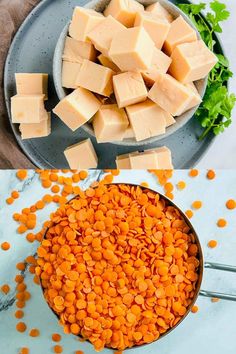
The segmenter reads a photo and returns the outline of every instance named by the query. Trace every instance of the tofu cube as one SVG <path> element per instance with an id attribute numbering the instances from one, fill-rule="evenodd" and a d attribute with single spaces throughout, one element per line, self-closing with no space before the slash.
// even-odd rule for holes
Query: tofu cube
<path id="1" fill-rule="evenodd" d="M 199 105 L 202 101 L 201 96 L 200 96 L 196 87 L 192 81 L 191 83 L 185 84 L 186 87 L 192 91 L 193 95 L 193 97 L 187 108 L 187 110 L 188 110 L 194 107 Z"/>
<path id="2" fill-rule="evenodd" d="M 161 49 L 167 37 L 170 27 L 170 25 L 168 21 L 164 19 L 162 19 L 156 15 L 152 13 L 148 12 L 138 12 L 136 15 L 134 26 L 143 26 L 155 44 L 157 48 Z"/>
<path id="3" fill-rule="evenodd" d="M 127 116 L 124 109 L 119 109 L 116 104 L 110 104 L 106 105 L 103 105 L 96 114 L 93 121 L 94 132 L 97 140 L 100 144 L 102 142 L 119 141 L 123 140 L 125 133 L 129 123 Z"/>
<path id="4" fill-rule="evenodd" d="M 138 2 L 134 0 L 111 0 L 104 12 L 104 15 L 107 16 L 111 15 L 114 18 L 125 26 L 128 27 L 133 27 L 135 19 L 136 13 L 144 10 L 144 6 Z"/>
<path id="5" fill-rule="evenodd" d="M 139 153 L 140 152 L 130 154 L 130 159 L 131 169 L 159 169 L 157 154 L 155 152 L 151 151 L 145 151 L 147 152 Z"/>
<path id="6" fill-rule="evenodd" d="M 159 74 L 156 80 L 156 82 L 152 87 L 148 94 L 149 98 L 167 112 L 174 116 L 179 116 L 187 110 L 190 103 L 193 98 L 194 94 L 185 86 L 179 82 L 171 76 L 167 74 Z"/>
<path id="7" fill-rule="evenodd" d="M 65 42 L 64 50 L 62 58 L 67 61 L 76 62 L 81 62 L 81 58 L 93 61 L 97 60 L 96 59 L 96 55 L 97 53 L 92 43 L 77 40 L 68 36 L 67 35 Z"/>
<path id="8" fill-rule="evenodd" d="M 155 82 L 158 75 L 158 73 L 166 73 L 171 63 L 172 59 L 164 53 L 159 49 L 158 48 L 154 48 L 153 56 L 151 65 L 149 69 L 144 71 L 141 71 L 141 73 L 145 82 L 148 87 L 152 86 Z"/>
<path id="9" fill-rule="evenodd" d="M 87 34 L 91 31 L 99 24 L 104 20 L 104 16 L 100 13 L 92 9 L 89 9 L 77 6 L 74 10 L 71 23 L 69 27 L 69 35 L 73 38 L 80 41 L 85 41 L 89 42 L 89 39 L 87 38 Z"/>
<path id="10" fill-rule="evenodd" d="M 147 150 L 143 152 L 139 152 L 137 151 L 129 154 L 121 155 L 117 156 L 116 161 L 117 168 L 122 169 L 173 169 L 171 151 L 165 146 L 159 148 Z"/>
<path id="11" fill-rule="evenodd" d="M 109 53 L 109 58 L 119 67 L 121 71 L 135 71 L 144 70 L 148 69 L 151 65 L 155 45 L 154 43 L 146 31 L 143 27 L 136 27 L 132 28 L 125 29 L 117 33 L 113 37 Z"/>
<path id="12" fill-rule="evenodd" d="M 77 62 L 72 62 L 66 61 L 64 60 L 62 64 L 62 87 L 72 89 L 74 89 L 78 87 L 76 84 L 76 79 L 80 70 L 82 64 Z"/>
<path id="13" fill-rule="evenodd" d="M 169 69 L 169 73 L 179 81 L 184 83 L 188 83 L 194 81 L 205 78 L 216 64 L 218 60 L 215 54 L 211 52 L 202 40 L 201 40 L 190 43 L 186 43 L 178 45 L 171 54 L 172 62 Z"/>
<path id="14" fill-rule="evenodd" d="M 82 141 L 67 148 L 64 152 L 64 154 L 66 158 L 71 169 L 85 169 L 96 168 L 98 164 L 98 159 L 92 143 L 90 139 L 85 139 L 87 140 Z"/>
<path id="15" fill-rule="evenodd" d="M 118 169 L 131 169 L 130 158 L 129 154 L 123 154 L 125 155 L 120 155 L 116 157 L 116 165 Z"/>
<path id="16" fill-rule="evenodd" d="M 43 120 L 47 119 L 47 113 L 44 107 L 44 98 L 45 96 L 43 94 L 39 95 L 23 95 L 17 94 L 11 98 L 11 111 L 12 123 L 39 123 Z"/>
<path id="17" fill-rule="evenodd" d="M 104 19 L 99 25 L 95 27 L 92 31 L 88 33 L 88 37 L 91 41 L 96 49 L 101 52 L 104 56 L 108 56 L 108 54 L 113 36 L 117 33 L 126 28 L 121 23 L 116 20 L 116 19 L 109 15 L 109 16 Z"/>
<path id="18" fill-rule="evenodd" d="M 172 158 L 170 149 L 169 149 L 165 146 L 151 150 L 155 152 L 157 156 L 159 169 L 173 169 Z"/>
<path id="19" fill-rule="evenodd" d="M 44 94 L 44 100 L 48 100 L 48 74 L 40 73 L 16 73 L 15 75 L 17 94 L 22 95 L 39 95 Z"/>
<path id="20" fill-rule="evenodd" d="M 52 111 L 73 131 L 74 131 L 91 119 L 99 109 L 101 105 L 101 103 L 92 93 L 85 89 L 81 88 L 77 88 L 77 89 L 60 101 L 57 106 Z"/>
<path id="21" fill-rule="evenodd" d="M 127 107 L 126 109 L 130 123 L 135 135 L 136 140 L 139 141 L 159 135 L 164 134 L 166 130 L 166 116 L 169 116 L 169 114 L 156 104 L 150 100 L 146 100 L 145 102 L 140 103 Z"/>
<path id="22" fill-rule="evenodd" d="M 169 22 L 171 22 L 173 21 L 173 17 L 172 16 L 159 2 L 155 2 L 155 3 L 148 6 L 147 5 L 146 11 L 154 14 L 159 16 L 161 18 L 165 19 Z"/>
<path id="23" fill-rule="evenodd" d="M 48 112 L 48 118 L 44 120 L 43 120 L 39 123 L 31 123 L 27 124 L 23 123 L 20 124 L 19 129 L 21 133 L 21 137 L 23 140 L 26 139 L 40 138 L 49 136 L 51 132 L 51 114 L 52 113 Z"/>
<path id="24" fill-rule="evenodd" d="M 103 66 L 104 66 L 111 69 L 111 70 L 115 72 L 119 72 L 120 70 L 110 59 L 102 54 L 101 54 L 97 57 L 99 61 Z"/>
<path id="25" fill-rule="evenodd" d="M 172 22 L 171 25 L 169 32 L 164 44 L 164 51 L 170 56 L 176 46 L 183 43 L 187 43 L 192 42 L 197 40 L 197 34 L 194 28 L 193 28 L 186 22 L 182 16 L 180 16 Z"/>
<path id="26" fill-rule="evenodd" d="M 113 91 L 112 78 L 114 72 L 110 69 L 99 64 L 97 64 L 87 60 L 84 60 L 82 64 L 78 75 L 76 81 L 77 86 L 85 88 L 93 92 L 100 94 L 104 96 L 110 96 Z"/>
<path id="27" fill-rule="evenodd" d="M 136 103 L 144 101 L 147 97 L 148 93 L 141 74 L 134 72 L 126 72 L 113 76 L 113 83 L 114 91 L 117 103 L 119 108 L 125 107 Z"/>

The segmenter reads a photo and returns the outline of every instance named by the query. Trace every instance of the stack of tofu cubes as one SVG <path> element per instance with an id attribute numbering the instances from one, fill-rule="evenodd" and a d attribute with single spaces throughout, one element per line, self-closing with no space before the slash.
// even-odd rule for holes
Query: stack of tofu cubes
<path id="1" fill-rule="evenodd" d="M 11 98 L 11 110 L 12 122 L 20 124 L 20 130 L 22 139 L 27 139 L 45 137 L 51 133 L 51 114 L 45 110 L 44 102 L 48 99 L 48 74 L 38 73 L 15 73 L 17 94 Z"/>
<path id="2" fill-rule="evenodd" d="M 75 7 L 69 30 L 69 35 L 66 39 L 63 57 L 62 80 L 63 87 L 75 90 L 65 98 L 55 107 L 54 111 L 70 129 L 74 131 L 87 122 L 91 122 L 98 143 L 121 141 L 126 138 L 135 138 L 138 142 L 165 133 L 167 127 L 175 123 L 175 118 L 202 102 L 193 82 L 205 77 L 216 63 L 218 59 L 206 46 L 202 40 L 198 40 L 196 32 L 181 16 L 174 20 L 171 15 L 158 2 L 144 9 L 143 5 L 134 0 L 111 0 L 103 14 L 91 9 Z"/>

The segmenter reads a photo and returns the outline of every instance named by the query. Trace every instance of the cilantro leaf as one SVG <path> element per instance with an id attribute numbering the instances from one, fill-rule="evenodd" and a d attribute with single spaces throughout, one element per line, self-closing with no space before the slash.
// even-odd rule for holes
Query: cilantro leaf
<path id="1" fill-rule="evenodd" d="M 210 8 L 213 10 L 214 14 L 208 13 L 206 19 L 211 23 L 213 31 L 218 32 L 222 32 L 222 29 L 220 25 L 220 22 L 227 20 L 230 14 L 229 11 L 226 10 L 226 5 L 216 0 L 210 3 Z"/>
<path id="2" fill-rule="evenodd" d="M 199 14 L 201 11 L 205 9 L 206 5 L 207 4 L 201 3 L 199 4 L 180 4 L 178 5 L 181 10 L 187 14 L 191 14 L 190 13 L 194 15 Z"/>
<path id="3" fill-rule="evenodd" d="M 218 62 L 209 74 L 207 88 L 202 102 L 195 115 L 204 130 L 202 134 L 199 138 L 200 141 L 207 136 L 211 131 L 216 135 L 223 132 L 232 122 L 232 111 L 236 102 L 236 95 L 228 93 L 227 84 L 228 79 L 234 75 L 229 68 L 229 61 L 224 55 L 215 53 L 218 58 Z M 214 35 L 215 32 L 220 33 L 222 32 L 221 22 L 227 20 L 230 14 L 225 5 L 217 0 L 213 0 L 210 4 L 211 12 L 207 12 L 206 16 L 204 17 L 201 12 L 206 9 L 206 4 L 202 3 L 198 4 L 180 4 L 179 7 L 190 19 L 200 33 L 201 37 L 211 51 L 214 51 L 215 42 Z"/>

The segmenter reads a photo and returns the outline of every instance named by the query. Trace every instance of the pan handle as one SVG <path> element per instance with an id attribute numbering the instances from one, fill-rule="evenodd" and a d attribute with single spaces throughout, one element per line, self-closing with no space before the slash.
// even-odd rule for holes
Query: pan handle
<path id="1" fill-rule="evenodd" d="M 204 268 L 214 269 L 219 270 L 232 272 L 236 272 L 236 266 L 227 265 L 223 264 L 207 262 L 204 263 Z"/>
<path id="2" fill-rule="evenodd" d="M 225 300 L 236 301 L 236 295 L 221 293 L 210 291 L 200 290 L 199 294 L 206 297 L 217 298 Z M 217 263 L 205 262 L 204 265 L 204 267 L 209 269 L 213 269 L 231 272 L 236 272 L 236 266 L 226 265 Z"/>

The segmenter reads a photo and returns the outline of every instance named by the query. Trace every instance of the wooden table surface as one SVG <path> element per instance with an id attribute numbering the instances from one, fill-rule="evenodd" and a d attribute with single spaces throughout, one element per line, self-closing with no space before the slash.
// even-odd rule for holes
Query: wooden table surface
<path id="1" fill-rule="evenodd" d="M 0 169 L 25 168 L 34 168 L 34 166 L 24 154 L 18 145 L 15 139 L 9 123 L 3 96 L 3 71 L 6 55 L 13 37 L 18 28 L 27 15 L 40 0 L 0 0 L 0 44 L 1 42 L 0 51 L 0 126 Z"/>

